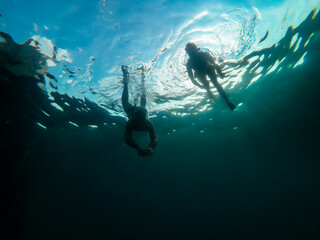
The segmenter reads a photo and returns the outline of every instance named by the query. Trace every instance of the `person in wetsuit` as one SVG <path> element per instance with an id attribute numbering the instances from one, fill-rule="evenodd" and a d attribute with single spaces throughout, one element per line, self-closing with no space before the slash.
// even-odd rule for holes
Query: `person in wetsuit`
<path id="1" fill-rule="evenodd" d="M 193 42 L 188 42 L 185 49 L 189 57 L 189 59 L 186 65 L 187 70 L 189 77 L 194 84 L 199 87 L 207 90 L 209 96 L 213 99 L 215 98 L 209 86 L 209 82 L 206 76 L 208 75 L 211 81 L 216 88 L 218 92 L 223 98 L 231 110 L 234 110 L 235 106 L 228 98 L 222 87 L 217 80 L 216 71 L 222 79 L 224 76 L 219 65 L 215 63 L 215 60 L 212 55 L 208 52 L 201 51 Z M 196 77 L 199 81 L 199 82 L 195 80 Z"/>
<path id="2" fill-rule="evenodd" d="M 142 95 L 140 101 L 140 106 L 136 106 L 129 103 L 129 95 L 128 90 L 129 76 L 128 67 L 123 65 L 122 64 L 121 68 L 123 75 L 123 81 L 124 87 L 122 95 L 122 105 L 125 112 L 128 118 L 125 129 L 125 140 L 126 144 L 136 149 L 139 156 L 144 156 L 148 157 L 153 155 L 153 150 L 157 144 L 157 140 L 155 131 L 153 123 L 149 120 L 148 116 L 148 112 L 146 108 L 146 96 L 144 92 Z M 148 131 L 150 139 L 150 143 L 148 148 L 144 149 L 139 146 L 132 138 L 132 131 Z"/>

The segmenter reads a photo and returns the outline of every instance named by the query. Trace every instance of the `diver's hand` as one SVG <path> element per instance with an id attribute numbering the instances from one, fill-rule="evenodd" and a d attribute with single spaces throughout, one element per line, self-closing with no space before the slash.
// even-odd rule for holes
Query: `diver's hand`
<path id="1" fill-rule="evenodd" d="M 144 149 L 140 148 L 136 151 L 138 151 L 138 155 L 144 157 L 148 157 L 152 156 L 153 152 L 152 148 Z"/>
<path id="2" fill-rule="evenodd" d="M 151 157 L 153 155 L 153 151 L 152 148 L 149 147 L 149 148 L 145 150 L 145 156 L 147 157 Z"/>

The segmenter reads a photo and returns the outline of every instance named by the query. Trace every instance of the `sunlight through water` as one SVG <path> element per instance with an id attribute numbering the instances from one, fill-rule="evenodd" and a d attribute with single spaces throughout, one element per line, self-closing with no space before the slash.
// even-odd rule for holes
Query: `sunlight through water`
<path id="1" fill-rule="evenodd" d="M 121 104 L 122 85 L 120 65 L 128 65 L 131 78 L 129 86 L 130 101 L 139 104 L 139 98 L 144 91 L 147 96 L 147 107 L 152 117 L 162 112 L 182 116 L 210 110 L 219 106 L 223 108 L 223 104 L 215 88 L 211 85 L 212 91 L 217 98 L 214 102 L 210 100 L 206 91 L 195 86 L 188 77 L 185 66 L 188 59 L 185 50 L 186 43 L 190 41 L 195 43 L 204 51 L 209 51 L 226 75 L 224 79 L 217 78 L 232 101 L 234 94 L 249 88 L 256 82 L 268 75 L 277 73 L 287 68 L 296 68 L 303 63 L 311 41 L 318 36 L 314 31 L 305 36 L 295 30 L 314 8 L 314 18 L 320 6 L 319 0 L 298 1 L 271 1 L 268 5 L 264 1 L 238 2 L 228 1 L 224 2 L 198 1 L 191 3 L 187 1 L 146 1 L 139 3 L 111 1 L 99 0 L 82 7 L 88 9 L 85 19 L 91 17 L 91 21 L 83 22 L 76 29 L 68 28 L 72 22 L 72 16 L 80 13 L 81 8 L 71 2 L 62 8 L 61 19 L 70 19 L 60 24 L 47 22 L 33 21 L 28 32 L 19 31 L 19 38 L 30 39 L 29 43 L 47 57 L 48 73 L 45 78 L 47 91 L 56 91 L 80 98 L 85 98 L 95 102 L 107 109 L 112 115 L 125 116 Z M 0 21 L 1 30 L 11 30 L 6 24 L 4 14 Z M 293 62 L 288 58 L 287 53 L 296 54 L 298 60 Z M 290 39 L 289 43 L 280 43 L 289 35 Z M 61 31 L 61 35 L 53 34 Z M 277 48 L 280 44 L 283 49 Z M 292 37 L 290 31 L 295 33 Z M 279 52 L 279 56 L 274 51 Z"/>

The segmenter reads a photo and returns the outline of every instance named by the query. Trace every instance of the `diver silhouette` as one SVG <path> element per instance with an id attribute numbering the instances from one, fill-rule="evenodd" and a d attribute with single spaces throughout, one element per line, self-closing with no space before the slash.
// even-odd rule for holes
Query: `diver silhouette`
<path id="1" fill-rule="evenodd" d="M 231 110 L 234 110 L 235 106 L 228 98 L 222 87 L 217 80 L 216 70 L 221 78 L 224 78 L 224 74 L 223 74 L 219 65 L 215 63 L 215 60 L 212 55 L 208 52 L 200 51 L 200 48 L 197 47 L 197 45 L 191 42 L 188 42 L 185 48 L 186 51 L 189 56 L 189 59 L 186 65 L 187 70 L 189 77 L 193 83 L 195 85 L 201 88 L 206 89 L 211 99 L 214 99 L 215 97 L 210 89 L 209 85 L 209 81 L 208 81 L 206 76 L 208 75 L 211 81 L 219 93 L 223 98 Z M 196 77 L 199 81 L 199 82 L 195 80 Z"/>
<path id="2" fill-rule="evenodd" d="M 157 144 L 157 140 L 155 131 L 153 123 L 149 120 L 148 116 L 148 112 L 146 108 L 146 97 L 145 93 L 142 94 L 140 100 L 140 106 L 136 106 L 129 103 L 129 98 L 128 87 L 129 81 L 130 75 L 129 77 L 128 67 L 122 64 L 121 68 L 123 75 L 123 83 L 124 87 L 122 95 L 122 105 L 125 112 L 128 118 L 125 129 L 125 140 L 126 144 L 136 149 L 139 156 L 144 156 L 148 157 L 153 155 L 153 150 Z M 148 131 L 150 139 L 150 143 L 147 149 L 142 148 L 133 140 L 132 135 L 132 131 Z M 144 74 L 144 72 L 141 73 Z"/>

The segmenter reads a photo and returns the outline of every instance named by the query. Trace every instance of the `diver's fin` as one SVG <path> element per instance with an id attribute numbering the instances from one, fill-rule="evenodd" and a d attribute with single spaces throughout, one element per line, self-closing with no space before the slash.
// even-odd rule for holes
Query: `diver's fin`
<path id="1" fill-rule="evenodd" d="M 236 107 L 233 103 L 229 102 L 228 105 L 231 110 L 234 110 Z"/>

